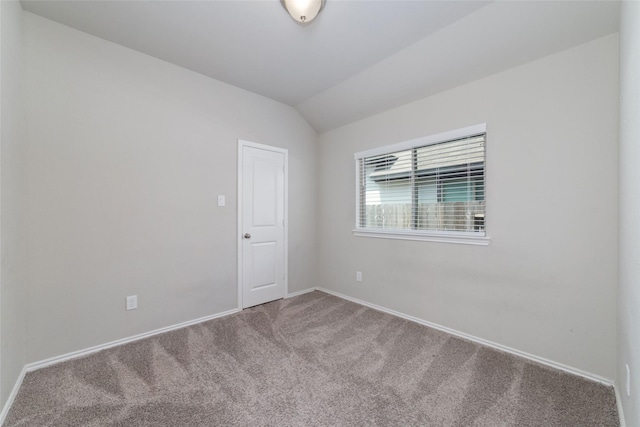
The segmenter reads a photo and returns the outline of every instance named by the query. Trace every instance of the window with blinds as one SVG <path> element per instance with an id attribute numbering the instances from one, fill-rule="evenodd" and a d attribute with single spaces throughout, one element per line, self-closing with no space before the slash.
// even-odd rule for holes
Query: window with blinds
<path id="1" fill-rule="evenodd" d="M 486 126 L 481 125 L 355 154 L 357 169 L 357 207 L 356 230 L 391 231 L 420 234 L 461 235 L 481 237 L 485 235 L 485 160 Z"/>

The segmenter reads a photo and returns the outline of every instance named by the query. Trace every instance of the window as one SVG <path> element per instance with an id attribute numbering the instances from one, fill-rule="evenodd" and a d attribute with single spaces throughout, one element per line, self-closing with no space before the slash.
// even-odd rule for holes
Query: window
<path id="1" fill-rule="evenodd" d="M 485 231 L 485 157 L 486 125 L 480 125 L 363 152 L 355 154 L 357 173 L 357 210 L 355 235 L 364 236 L 443 241 L 459 243 L 488 244 Z"/>

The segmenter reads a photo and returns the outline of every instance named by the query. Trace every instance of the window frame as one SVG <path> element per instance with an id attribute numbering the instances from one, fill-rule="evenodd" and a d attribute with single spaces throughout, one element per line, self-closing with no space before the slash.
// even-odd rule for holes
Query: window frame
<path id="1" fill-rule="evenodd" d="M 360 209 L 364 201 L 365 196 L 361 190 L 360 161 L 367 157 L 387 154 L 400 151 L 411 150 L 421 147 L 482 134 L 485 134 L 486 142 L 486 123 L 480 124 L 411 140 L 354 153 L 356 175 L 355 180 L 356 192 L 355 203 L 356 207 L 355 216 L 355 227 L 352 235 L 359 237 L 365 237 L 391 239 L 463 244 L 487 246 L 491 240 L 487 233 L 487 223 L 484 224 L 484 232 L 422 230 L 408 229 L 389 229 L 360 227 Z M 486 169 L 487 159 L 485 146 L 484 173 L 486 186 Z M 486 188 L 484 188 L 484 200 L 486 201 Z M 412 181 L 411 191 L 415 192 Z"/>

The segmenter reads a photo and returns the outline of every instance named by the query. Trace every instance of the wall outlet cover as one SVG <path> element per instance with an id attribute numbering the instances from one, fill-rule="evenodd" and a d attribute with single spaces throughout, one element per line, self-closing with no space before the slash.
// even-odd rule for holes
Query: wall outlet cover
<path id="1" fill-rule="evenodd" d="M 137 295 L 132 295 L 134 296 L 127 296 L 126 299 L 126 310 L 130 310 L 137 309 Z"/>

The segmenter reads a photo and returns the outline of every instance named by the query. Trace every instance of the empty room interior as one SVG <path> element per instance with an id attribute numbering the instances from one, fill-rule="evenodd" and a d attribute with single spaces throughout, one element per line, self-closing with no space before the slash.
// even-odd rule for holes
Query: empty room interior
<path id="1" fill-rule="evenodd" d="M 190 425 L 640 426 L 640 1 L 423 1 L 379 0 L 115 1 L 1 0 L 0 11 L 0 426 Z"/>

